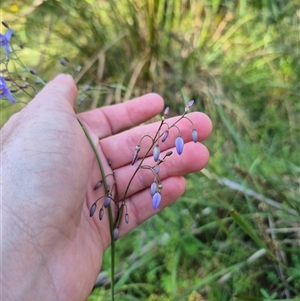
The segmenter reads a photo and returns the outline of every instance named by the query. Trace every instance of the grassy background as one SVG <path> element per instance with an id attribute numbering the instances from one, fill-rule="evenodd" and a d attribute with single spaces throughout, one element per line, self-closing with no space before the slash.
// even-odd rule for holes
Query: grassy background
<path id="1" fill-rule="evenodd" d="M 89 91 L 87 96 L 78 98 L 78 111 L 124 101 L 152 90 L 162 95 L 174 114 L 181 112 L 188 99 L 195 99 L 197 108 L 210 116 L 214 125 L 213 135 L 205 142 L 211 153 L 210 163 L 204 171 L 187 176 L 188 189 L 182 198 L 117 243 L 117 277 L 116 290 L 119 300 L 186 300 L 190 301 L 213 300 L 299 300 L 300 292 L 300 208 L 299 185 L 300 166 L 299 155 L 300 38 L 300 7 L 297 0 L 207 0 L 111 0 L 29 1 L 1 1 L 2 17 L 15 31 L 15 39 L 25 45 L 24 49 L 18 53 L 27 66 L 35 68 L 39 76 L 47 81 L 61 71 L 73 74 L 81 91 L 87 85 L 98 89 Z M 107 251 L 101 275 L 102 279 L 89 297 L 89 301 L 110 300 L 109 282 L 110 259 Z M 3 107 L 4 120 L 23 105 Z M 58 63 L 64 56 L 70 62 L 65 68 Z"/>

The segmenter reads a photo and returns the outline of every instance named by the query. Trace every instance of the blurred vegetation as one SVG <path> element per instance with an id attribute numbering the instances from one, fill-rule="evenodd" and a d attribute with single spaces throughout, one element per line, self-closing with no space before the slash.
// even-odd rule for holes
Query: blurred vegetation
<path id="1" fill-rule="evenodd" d="M 27 65 L 36 69 L 38 75 L 47 81 L 60 72 L 71 72 L 82 90 L 86 85 L 99 88 L 80 100 L 79 111 L 124 101 L 147 92 L 156 92 L 162 95 L 174 114 L 180 112 L 188 99 L 195 99 L 197 108 L 210 116 L 214 125 L 213 133 L 206 143 L 212 156 L 206 170 L 187 176 L 187 190 L 183 197 L 174 204 L 117 243 L 116 290 L 118 300 L 186 300 L 190 301 L 211 300 L 299 300 L 300 292 L 300 204 L 299 187 L 300 163 L 299 159 L 300 75 L 300 6 L 298 0 L 118 0 L 75 0 L 1 1 L 2 17 L 15 31 L 15 37 L 24 44 L 22 57 Z M 109 283 L 110 259 L 107 251 L 101 275 L 102 279 L 89 297 L 88 301 L 109 300 Z M 63 58 L 67 58 L 69 64 L 64 67 L 58 63 Z M 11 106 L 4 111 L 9 115 L 15 110 Z"/>

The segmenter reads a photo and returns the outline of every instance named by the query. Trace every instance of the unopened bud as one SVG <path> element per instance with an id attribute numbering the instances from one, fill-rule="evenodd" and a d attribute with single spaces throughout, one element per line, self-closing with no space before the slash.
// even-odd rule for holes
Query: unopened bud
<path id="1" fill-rule="evenodd" d="M 115 241 L 118 239 L 119 233 L 119 228 L 115 228 L 113 232 L 113 237 Z"/>
<path id="2" fill-rule="evenodd" d="M 101 179 L 94 187 L 94 190 L 96 190 L 100 188 L 102 184 L 102 183 Z"/>
<path id="3" fill-rule="evenodd" d="M 96 210 L 96 206 L 97 208 L 96 203 L 94 203 L 91 207 L 90 212 L 90 216 L 91 218 L 94 214 Z"/>

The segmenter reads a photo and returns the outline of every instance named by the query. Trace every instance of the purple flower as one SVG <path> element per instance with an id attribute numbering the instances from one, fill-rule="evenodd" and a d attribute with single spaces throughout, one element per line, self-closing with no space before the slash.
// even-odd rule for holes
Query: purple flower
<path id="1" fill-rule="evenodd" d="M 0 47 L 3 47 L 4 46 L 5 51 L 7 55 L 10 55 L 11 52 L 9 46 L 10 40 L 12 36 L 13 32 L 13 30 L 12 29 L 8 29 L 8 30 L 5 34 L 5 35 L 0 34 Z"/>
<path id="2" fill-rule="evenodd" d="M 11 93 L 9 90 L 9 89 L 3 77 L 0 76 L 0 99 L 4 97 L 6 97 L 11 103 L 15 103 L 16 102 Z"/>
<path id="3" fill-rule="evenodd" d="M 194 130 L 193 128 L 192 133 L 192 138 L 195 143 L 199 142 L 198 141 L 198 134 L 195 128 Z"/>
<path id="4" fill-rule="evenodd" d="M 160 154 L 160 149 L 159 145 L 156 145 L 153 150 L 153 157 L 155 162 L 157 162 L 159 158 Z"/>
<path id="5" fill-rule="evenodd" d="M 179 155 L 181 155 L 183 151 L 184 145 L 184 141 L 180 135 L 175 141 L 176 150 Z"/>
<path id="6" fill-rule="evenodd" d="M 156 192 L 153 196 L 152 200 L 152 204 L 153 210 L 156 210 L 158 207 L 161 201 L 161 194 L 158 192 Z"/>
<path id="7" fill-rule="evenodd" d="M 166 141 L 167 137 L 168 139 L 169 131 L 168 130 L 164 132 L 162 136 L 162 141 L 161 139 L 162 142 Z"/>

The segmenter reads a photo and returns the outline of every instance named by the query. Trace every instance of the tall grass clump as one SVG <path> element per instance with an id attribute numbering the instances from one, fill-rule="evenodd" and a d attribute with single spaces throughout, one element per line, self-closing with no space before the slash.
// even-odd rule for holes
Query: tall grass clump
<path id="1" fill-rule="evenodd" d="M 85 1 L 73 0 L 69 1 L 45 1 L 35 6 L 28 0 L 18 12 L 11 12 L 9 4 L 3 5 L 7 19 L 20 29 L 26 48 L 36 54 L 34 58 L 28 54 L 27 60 L 43 78 L 49 79 L 58 72 L 71 72 L 79 86 L 90 86 L 100 88 L 81 102 L 78 111 L 124 101 L 140 94 L 153 91 L 162 94 L 173 115 L 179 113 L 188 99 L 194 99 L 198 109 L 210 115 L 214 125 L 213 134 L 206 143 L 211 153 L 210 163 L 204 171 L 187 176 L 187 190 L 180 200 L 117 243 L 115 285 L 117 300 L 297 300 L 300 294 L 300 210 L 299 181 L 300 172 L 299 147 L 300 46 L 299 34 L 300 8 L 297 1 L 198 0 L 182 1 L 158 0 Z M 107 252 L 103 267 L 89 300 L 110 300 L 109 283 L 110 257 Z M 65 57 L 68 61 L 67 66 L 60 66 L 59 61 Z"/>

